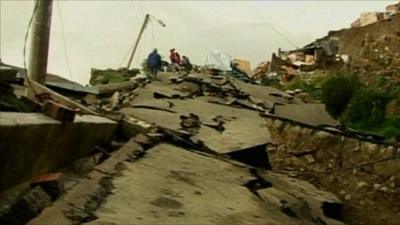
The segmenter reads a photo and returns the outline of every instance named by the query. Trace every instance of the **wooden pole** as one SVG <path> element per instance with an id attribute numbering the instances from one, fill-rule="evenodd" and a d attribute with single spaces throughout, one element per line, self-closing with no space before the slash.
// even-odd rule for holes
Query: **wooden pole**
<path id="1" fill-rule="evenodd" d="M 49 44 L 50 32 L 53 0 L 35 0 L 35 8 L 36 6 L 31 36 L 30 53 L 29 63 L 28 70 L 28 76 L 33 80 L 41 84 L 45 83 L 47 71 L 48 57 Z"/>
<path id="2" fill-rule="evenodd" d="M 150 18 L 150 15 L 148 14 L 146 14 L 145 19 L 142 26 L 137 39 L 135 43 L 134 47 L 129 59 L 126 69 L 129 70 L 130 67 L 135 53 L 137 49 L 139 43 L 142 35 L 147 24 Z"/>

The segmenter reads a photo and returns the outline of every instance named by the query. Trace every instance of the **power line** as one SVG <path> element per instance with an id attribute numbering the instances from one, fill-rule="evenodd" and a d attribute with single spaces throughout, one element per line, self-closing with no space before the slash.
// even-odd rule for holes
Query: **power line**
<path id="1" fill-rule="evenodd" d="M 261 21 L 267 25 L 280 36 L 286 41 L 292 45 L 293 47 L 298 48 L 298 46 L 286 36 L 276 28 L 270 23 L 263 18 L 252 6 L 245 1 L 241 1 L 242 5 L 243 4 L 251 10 Z"/>
<path id="2" fill-rule="evenodd" d="M 57 3 L 58 15 L 61 27 L 63 40 L 64 54 L 68 71 L 68 72 L 70 79 L 72 79 L 72 75 L 71 70 L 70 63 L 67 50 L 67 47 L 65 33 L 63 22 L 61 10 L 61 8 L 58 0 Z"/>
<path id="3" fill-rule="evenodd" d="M 128 57 L 131 52 L 131 50 L 132 52 L 135 44 L 136 43 L 132 43 L 130 47 L 129 47 L 120 64 L 119 67 L 123 67 L 122 66 Z M 133 10 L 135 14 L 136 20 L 139 21 L 140 19 L 140 17 L 138 11 L 140 11 L 139 6 L 134 5 L 135 1 L 129 1 L 131 4 Z M 140 3 L 139 1 L 138 4 Z"/>
<path id="4" fill-rule="evenodd" d="M 26 72 L 26 79 L 29 86 L 33 92 L 36 97 L 37 94 L 35 90 L 32 85 L 31 81 L 29 77 L 28 72 L 26 68 L 26 47 L 29 34 L 30 29 L 34 18 L 38 8 L 39 2 L 40 1 L 35 1 L 35 5 L 30 19 L 28 25 L 26 32 L 25 39 L 24 38 L 23 56 L 24 71 Z"/>
<path id="5" fill-rule="evenodd" d="M 153 44 L 155 43 L 154 30 L 154 23 L 151 19 L 151 45 L 154 49 L 155 45 Z"/>
<path id="6" fill-rule="evenodd" d="M 130 47 L 130 49 L 129 47 L 126 53 L 119 66 L 119 67 L 123 67 L 122 66 L 128 57 L 132 50 L 134 46 L 134 43 L 132 43 Z"/>

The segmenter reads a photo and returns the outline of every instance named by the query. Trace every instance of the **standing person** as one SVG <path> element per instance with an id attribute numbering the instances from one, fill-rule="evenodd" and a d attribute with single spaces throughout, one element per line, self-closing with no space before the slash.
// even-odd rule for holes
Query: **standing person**
<path id="1" fill-rule="evenodd" d="M 161 58 L 162 57 L 158 54 L 157 49 L 154 49 L 152 53 L 150 53 L 147 59 L 147 62 L 150 72 L 151 75 L 154 80 L 157 80 L 157 74 L 159 70 L 161 70 L 162 63 Z"/>
<path id="2" fill-rule="evenodd" d="M 179 53 L 175 51 L 175 48 L 174 48 L 170 50 L 170 57 L 171 63 L 174 67 L 174 71 L 175 69 L 179 70 L 179 66 L 181 65 L 181 59 Z"/>
<path id="3" fill-rule="evenodd" d="M 189 74 L 193 67 L 188 57 L 186 56 L 182 56 L 182 66 L 186 73 L 187 74 Z"/>

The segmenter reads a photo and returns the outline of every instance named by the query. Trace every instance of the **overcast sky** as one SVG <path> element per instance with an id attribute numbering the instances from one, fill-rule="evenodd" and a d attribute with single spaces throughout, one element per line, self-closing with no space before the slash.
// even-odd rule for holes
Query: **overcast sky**
<path id="1" fill-rule="evenodd" d="M 293 45 L 272 29 L 269 24 L 298 46 L 302 46 L 327 34 L 329 30 L 348 28 L 350 23 L 357 18 L 360 13 L 366 11 L 384 11 L 386 5 L 397 2 L 395 1 L 257 1 L 126 1 L 76 1 L 54 1 L 48 71 L 84 84 L 88 83 L 91 68 L 118 68 L 126 55 L 133 45 L 146 12 L 164 21 L 167 27 L 163 28 L 156 23 L 151 23 L 146 30 L 133 64 L 138 65 L 154 47 L 158 48 L 163 57 L 168 58 L 168 50 L 174 47 L 183 55 L 188 55 L 193 62 L 201 64 L 207 51 L 212 50 L 222 50 L 233 57 L 250 60 L 253 67 L 261 61 L 269 60 L 272 52 L 276 52 L 279 47 L 283 49 L 294 49 Z M 24 38 L 28 22 L 33 10 L 33 1 L 0 0 L 0 57 L 6 63 L 23 66 L 23 53 Z M 64 26 L 67 51 L 71 67 L 70 77 L 66 64 L 60 15 Z"/>

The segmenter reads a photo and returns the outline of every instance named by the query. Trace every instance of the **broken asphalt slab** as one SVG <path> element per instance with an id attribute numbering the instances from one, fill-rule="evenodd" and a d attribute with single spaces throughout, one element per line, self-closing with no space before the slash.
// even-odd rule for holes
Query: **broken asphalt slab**
<path id="1" fill-rule="evenodd" d="M 269 143 L 270 141 L 268 130 L 266 126 L 265 119 L 259 116 L 257 112 L 255 111 L 215 104 L 207 102 L 207 97 L 199 97 L 194 99 L 180 100 L 170 99 L 173 105 L 172 109 L 166 108 L 164 110 L 172 110 L 178 113 L 169 113 L 162 110 L 157 110 L 146 108 L 124 108 L 120 111 L 126 115 L 132 116 L 150 123 L 156 124 L 158 126 L 172 130 L 177 130 L 181 129 L 181 121 L 180 116 L 192 113 L 196 114 L 204 124 L 205 123 L 215 117 L 220 116 L 226 119 L 224 124 L 225 130 L 222 132 L 208 126 L 201 126 L 197 134 L 192 135 L 193 140 L 201 140 L 207 148 L 220 154 L 222 154 L 245 149 L 250 147 Z M 160 105 L 158 100 L 145 100 L 150 105 Z"/>
<path id="2" fill-rule="evenodd" d="M 87 223 L 91 225 L 110 224 L 188 224 L 274 224 L 305 225 L 320 224 L 320 220 L 325 224 L 338 225 L 343 223 L 321 215 L 321 205 L 317 209 L 304 207 L 305 212 L 315 217 L 290 217 L 280 205 L 285 198 L 266 192 L 261 193 L 263 198 L 262 200 L 244 185 L 256 178 L 249 172 L 250 168 L 246 166 L 236 165 L 228 162 L 194 153 L 169 144 L 160 144 L 148 150 L 146 154 L 142 160 L 126 164 L 126 169 L 122 171 L 122 176 L 116 177 L 113 181 L 114 188 L 104 203 L 93 213 L 97 219 Z M 292 189 L 288 193 L 282 185 L 288 182 L 283 176 L 274 175 L 269 172 L 265 172 L 272 178 L 272 188 L 276 184 L 276 188 L 293 198 L 296 204 L 304 203 L 300 198 L 312 201 L 330 201 L 334 200 L 341 204 L 338 200 L 327 194 L 328 199 L 323 199 L 325 193 L 317 190 L 313 185 L 304 186 L 304 189 Z M 257 188 L 258 193 L 271 187 Z M 275 199 L 277 203 L 271 204 Z"/>
<path id="3" fill-rule="evenodd" d="M 0 112 L 0 139 L 1 147 L 0 151 L 3 157 L 0 158 L 0 163 L 2 166 L 0 173 L 0 191 L 23 182 L 28 181 L 44 173 L 50 172 L 55 169 L 60 168 L 81 157 L 88 156 L 91 149 L 95 146 L 109 143 L 114 136 L 117 128 L 117 123 L 108 119 L 101 117 L 89 115 L 82 115 L 76 116 L 75 121 L 70 123 L 62 123 L 39 113 L 26 113 Z"/>

